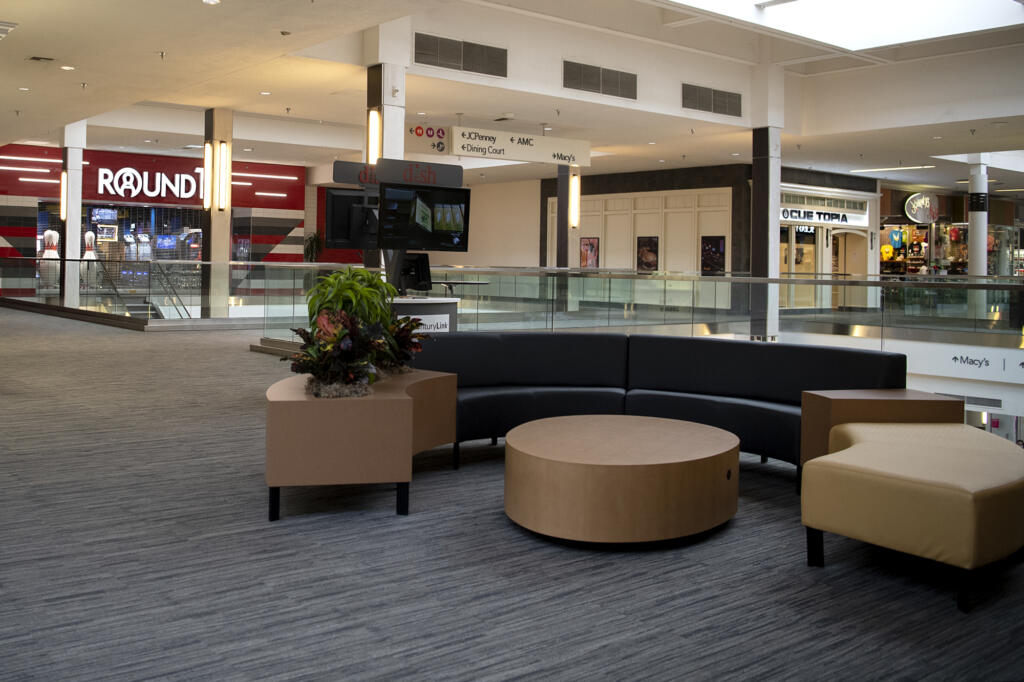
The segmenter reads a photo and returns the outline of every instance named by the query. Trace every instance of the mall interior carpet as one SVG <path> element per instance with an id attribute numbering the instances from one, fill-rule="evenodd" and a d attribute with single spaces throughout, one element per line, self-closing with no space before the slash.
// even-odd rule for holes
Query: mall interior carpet
<path id="1" fill-rule="evenodd" d="M 792 467 L 742 456 L 739 510 L 733 521 L 692 541 L 632 548 L 587 546 L 553 541 L 516 527 L 503 515 L 503 450 L 484 441 L 465 447 L 463 469 L 450 471 L 446 448 L 416 458 L 409 517 L 395 516 L 393 485 L 284 489 L 282 521 L 267 523 L 263 460 L 264 389 L 289 373 L 287 363 L 246 350 L 256 332 L 133 332 L 0 308 L 0 680 L 281 679 L 883 679 L 1018 680 L 1024 678 L 1024 567 L 1019 555 L 983 575 L 975 609 L 966 616 L 955 609 L 953 573 L 944 567 L 835 536 L 826 536 L 826 568 L 807 568 Z"/>

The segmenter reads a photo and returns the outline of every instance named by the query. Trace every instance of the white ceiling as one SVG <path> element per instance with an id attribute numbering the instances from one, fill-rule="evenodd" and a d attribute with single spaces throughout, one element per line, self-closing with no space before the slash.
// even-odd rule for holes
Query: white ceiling
<path id="1" fill-rule="evenodd" d="M 105 0 L 101 4 L 79 0 L 6 0 L 0 8 L 0 20 L 19 24 L 0 44 L 0 143 L 26 139 L 58 144 L 63 124 L 139 103 L 196 110 L 219 106 L 254 116 L 334 126 L 361 126 L 364 114 L 365 72 L 361 66 L 294 55 L 299 51 L 409 13 L 457 0 L 379 0 L 373 3 L 344 0 L 226 0 L 213 8 L 195 0 Z M 457 123 L 456 109 L 466 124 L 539 134 L 543 122 L 554 128 L 549 135 L 590 140 L 598 155 L 584 174 L 750 163 L 750 129 L 565 98 L 536 95 L 494 87 L 411 75 L 407 79 L 407 117 L 443 126 Z M 857 53 L 714 16 L 710 12 L 659 1 L 583 0 L 516 0 L 499 4 L 481 0 L 461 1 L 547 18 L 631 35 L 752 64 L 754 44 L 766 48 L 791 72 L 809 74 L 931 55 L 975 51 L 982 45 L 1024 44 L 1024 27 L 1012 27 Z M 963 190 L 955 181 L 967 177 L 964 165 L 931 156 L 1024 149 L 1024 111 L 1021 116 L 828 136 L 783 136 L 783 164 L 846 173 L 853 169 L 934 164 L 936 169 L 872 174 L 888 181 Z M 200 142 L 197 136 L 161 133 L 135 128 L 89 126 L 89 148 L 198 156 L 183 146 Z M 236 157 L 316 166 L 336 159 L 357 160 L 361 152 L 353 146 L 318 147 L 235 139 Z M 554 177 L 554 168 L 544 164 L 522 164 L 467 170 L 468 183 Z M 993 168 L 994 188 L 1024 187 L 1024 173 Z M 493 122 L 501 113 L 516 112 L 513 122 Z M 33 62 L 31 56 L 53 57 L 53 62 Z"/>

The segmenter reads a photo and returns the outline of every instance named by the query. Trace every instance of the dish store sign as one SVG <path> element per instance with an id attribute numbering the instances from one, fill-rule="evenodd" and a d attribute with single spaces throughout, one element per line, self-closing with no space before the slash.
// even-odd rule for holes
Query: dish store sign
<path id="1" fill-rule="evenodd" d="M 939 212 L 938 199 L 936 195 L 929 193 L 915 193 L 908 197 L 905 202 L 904 209 L 906 216 L 912 221 L 916 223 L 931 223 L 936 221 L 939 216 Z"/>

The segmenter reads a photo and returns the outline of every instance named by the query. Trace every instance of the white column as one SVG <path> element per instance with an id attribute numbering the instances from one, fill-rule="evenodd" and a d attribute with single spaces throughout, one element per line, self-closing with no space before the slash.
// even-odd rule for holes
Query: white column
<path id="1" fill-rule="evenodd" d="M 203 274 L 203 293 L 205 299 L 201 314 L 202 318 L 224 318 L 228 316 L 228 300 L 230 293 L 230 268 L 232 232 L 231 176 L 232 162 L 233 110 L 221 108 L 214 108 L 205 110 L 204 135 L 204 145 L 209 145 L 212 153 L 211 166 L 211 177 L 208 182 L 204 172 L 203 183 L 210 191 L 209 209 L 204 209 L 203 260 L 209 262 Z"/>
<path id="2" fill-rule="evenodd" d="M 64 248 L 65 268 L 63 286 L 63 306 L 77 308 L 80 302 L 80 267 L 77 261 L 81 256 L 82 224 L 82 185 L 83 151 L 86 145 L 87 135 L 87 123 L 85 119 L 68 125 L 64 129 L 63 170 L 66 174 L 66 216 L 63 240 Z"/>
<path id="3" fill-rule="evenodd" d="M 987 165 L 983 163 L 971 165 L 969 182 L 968 213 L 968 275 L 973 276 L 987 276 L 988 194 L 988 184 Z"/>
<path id="4" fill-rule="evenodd" d="M 379 80 L 368 77 L 367 107 L 379 109 L 382 125 L 382 142 L 381 153 L 384 158 L 404 160 L 406 87 L 405 78 L 412 47 L 413 35 L 411 17 L 404 17 L 363 31 L 364 47 L 364 62 L 370 70 L 378 66 L 381 70 Z M 379 91 L 370 92 L 371 80 L 379 84 Z"/>
<path id="5" fill-rule="evenodd" d="M 970 155 L 968 159 L 971 164 L 969 182 L 968 211 L 968 275 L 982 277 L 987 275 L 988 194 L 987 155 Z M 987 298 L 985 289 L 980 288 L 969 291 L 969 316 L 974 319 L 982 319 L 987 317 Z"/>

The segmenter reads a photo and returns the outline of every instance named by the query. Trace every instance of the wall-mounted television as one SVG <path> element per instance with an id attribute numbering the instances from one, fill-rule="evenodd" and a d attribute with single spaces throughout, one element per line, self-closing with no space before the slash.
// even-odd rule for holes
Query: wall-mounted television
<path id="1" fill-rule="evenodd" d="M 361 249 L 368 248 L 376 248 L 377 224 L 377 215 L 376 198 L 361 190 L 349 190 L 327 187 L 325 207 L 325 247 L 330 248 Z"/>
<path id="2" fill-rule="evenodd" d="M 115 221 L 116 222 L 118 218 L 118 213 L 116 208 L 93 208 L 91 211 L 91 222 L 95 223 Z"/>
<path id="3" fill-rule="evenodd" d="M 177 235 L 156 235 L 156 249 L 173 249 L 177 247 L 178 237 Z"/>
<path id="4" fill-rule="evenodd" d="M 470 190 L 465 188 L 451 188 L 398 184 L 380 183 L 378 242 L 380 249 L 412 249 L 426 251 L 467 251 L 468 245 Z"/>

